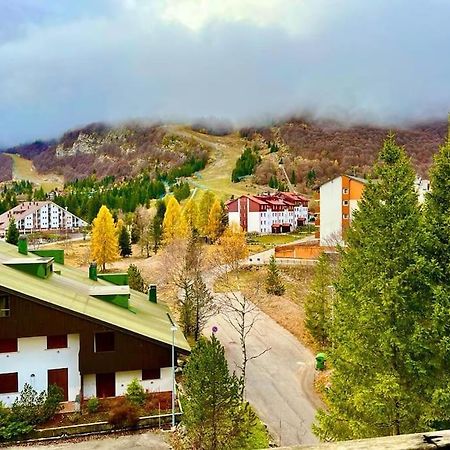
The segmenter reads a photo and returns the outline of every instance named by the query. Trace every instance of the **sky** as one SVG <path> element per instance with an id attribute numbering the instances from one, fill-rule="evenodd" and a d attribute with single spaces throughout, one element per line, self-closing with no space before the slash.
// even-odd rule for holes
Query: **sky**
<path id="1" fill-rule="evenodd" d="M 436 0 L 183 0 L 0 0 L 0 147 L 59 136 L 66 130 L 99 121 L 116 124 L 131 120 L 185 122 L 226 120 L 236 126 L 266 123 L 293 115 L 338 120 L 345 124 L 368 123 L 383 125 L 398 125 L 424 120 L 445 119 L 450 108 L 450 0 Z"/>

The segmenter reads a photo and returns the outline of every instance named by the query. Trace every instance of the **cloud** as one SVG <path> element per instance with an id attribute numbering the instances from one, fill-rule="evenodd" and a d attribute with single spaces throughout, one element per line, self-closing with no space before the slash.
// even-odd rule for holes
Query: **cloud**
<path id="1" fill-rule="evenodd" d="M 237 124 L 265 121 L 291 114 L 309 113 L 321 118 L 392 124 L 446 116 L 450 103 L 450 32 L 445 21 L 450 13 L 450 4 L 442 0 L 430 0 L 426 5 L 418 0 L 363 2 L 356 0 L 153 0 L 113 0 L 69 2 L 62 0 L 58 8 L 49 0 L 41 0 L 39 9 L 33 8 L 30 0 L 16 0 L 26 9 L 27 15 L 19 7 L 7 9 L 9 16 L 0 20 L 0 24 L 9 23 L 0 36 L 0 146 L 57 135 L 69 128 L 95 121 L 119 122 L 133 119 L 152 120 L 193 121 L 200 117 L 222 118 Z"/>

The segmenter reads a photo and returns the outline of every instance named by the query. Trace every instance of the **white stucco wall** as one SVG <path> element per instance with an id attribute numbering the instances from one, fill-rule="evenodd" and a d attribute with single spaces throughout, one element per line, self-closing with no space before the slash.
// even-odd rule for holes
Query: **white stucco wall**
<path id="1" fill-rule="evenodd" d="M 247 221 L 248 219 L 248 232 L 261 232 L 260 223 L 260 213 L 258 212 L 248 212 Z"/>
<path id="2" fill-rule="evenodd" d="M 128 384 L 136 377 L 141 383 L 145 390 L 152 392 L 167 392 L 172 391 L 172 367 L 160 368 L 160 378 L 151 380 L 142 380 L 142 371 L 140 370 L 115 372 L 115 382 L 116 396 L 121 396 L 125 394 Z M 87 374 L 89 375 L 84 375 L 83 380 L 84 398 L 87 398 L 96 396 L 96 378 L 95 374 Z"/>
<path id="3" fill-rule="evenodd" d="M 334 245 L 338 242 L 342 241 L 342 177 L 338 177 L 320 187 L 320 245 L 325 246 L 330 245 Z"/>
<path id="4" fill-rule="evenodd" d="M 228 216 L 229 225 L 235 224 L 240 226 L 240 216 L 239 212 L 230 212 L 229 211 Z"/>
<path id="5" fill-rule="evenodd" d="M 74 401 L 81 388 L 81 379 L 78 366 L 79 340 L 79 334 L 68 335 L 68 348 L 52 349 L 47 350 L 47 341 L 46 336 L 25 338 L 18 338 L 18 352 L 0 354 L 0 373 L 18 373 L 18 387 L 20 392 L 26 383 L 30 384 L 37 392 L 47 390 L 48 385 L 47 370 L 52 369 L 68 368 L 68 397 L 69 401 Z M 0 400 L 7 405 L 11 405 L 18 395 L 18 393 L 11 393 L 9 394 L 0 394 Z"/>

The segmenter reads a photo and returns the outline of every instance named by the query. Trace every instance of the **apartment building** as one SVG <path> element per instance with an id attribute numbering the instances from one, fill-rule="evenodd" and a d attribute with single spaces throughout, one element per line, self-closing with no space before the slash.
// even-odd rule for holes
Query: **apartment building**
<path id="1" fill-rule="evenodd" d="M 308 223 L 308 199 L 295 193 L 279 192 L 275 194 L 251 195 L 245 195 L 227 202 L 228 218 L 230 224 L 238 224 L 245 232 L 268 233 L 274 233 L 289 232 L 295 230 L 297 227 Z"/>
<path id="2" fill-rule="evenodd" d="M 10 220 L 15 220 L 17 227 L 21 233 L 50 230 L 57 231 L 76 230 L 89 224 L 67 210 L 50 201 L 33 201 L 31 202 L 23 202 L 10 210 L 0 215 L 0 236 L 4 237 L 9 224 Z"/>
<path id="3" fill-rule="evenodd" d="M 358 203 L 361 198 L 367 180 L 349 175 L 341 175 L 321 185 L 318 198 L 319 204 L 319 209 L 316 220 L 316 237 L 320 239 L 320 246 L 327 247 L 343 243 L 343 239 L 345 235 L 345 230 L 350 226 L 353 214 L 358 207 Z"/>

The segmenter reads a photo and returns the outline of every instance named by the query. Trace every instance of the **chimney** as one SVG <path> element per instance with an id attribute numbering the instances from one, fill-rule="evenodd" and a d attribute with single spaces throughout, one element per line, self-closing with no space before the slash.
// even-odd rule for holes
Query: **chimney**
<path id="1" fill-rule="evenodd" d="M 97 281 L 97 265 L 95 262 L 91 262 L 89 266 L 89 279 L 94 280 L 92 281 Z"/>
<path id="2" fill-rule="evenodd" d="M 19 237 L 18 246 L 18 251 L 20 254 L 27 255 L 28 253 L 28 249 L 27 240 L 26 236 L 21 236 Z"/>
<path id="3" fill-rule="evenodd" d="M 150 302 L 157 303 L 157 290 L 156 285 L 150 285 L 149 287 L 148 294 L 148 298 Z"/>

